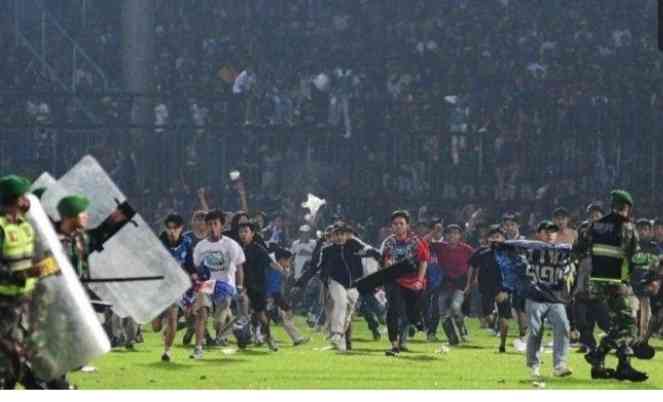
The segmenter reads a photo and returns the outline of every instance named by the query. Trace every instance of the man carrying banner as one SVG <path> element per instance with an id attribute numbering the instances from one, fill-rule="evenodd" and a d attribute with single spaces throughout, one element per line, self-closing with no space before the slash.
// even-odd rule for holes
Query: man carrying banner
<path id="1" fill-rule="evenodd" d="M 569 322 L 566 312 L 566 305 L 570 302 L 571 288 L 575 275 L 575 269 L 570 260 L 571 248 L 569 244 L 555 245 L 556 236 L 560 228 L 552 222 L 547 220 L 541 222 L 537 227 L 537 241 L 508 241 L 504 243 L 504 247 L 513 248 L 518 256 L 522 258 L 523 270 L 519 273 L 527 275 L 523 278 L 526 284 L 526 309 L 528 321 L 529 335 L 527 341 L 527 365 L 531 370 L 532 377 L 536 381 L 540 379 L 541 349 L 544 330 L 543 324 L 546 319 L 550 322 L 553 330 L 553 375 L 557 377 L 563 377 L 571 375 L 572 371 L 568 366 L 569 335 L 570 333 Z"/>

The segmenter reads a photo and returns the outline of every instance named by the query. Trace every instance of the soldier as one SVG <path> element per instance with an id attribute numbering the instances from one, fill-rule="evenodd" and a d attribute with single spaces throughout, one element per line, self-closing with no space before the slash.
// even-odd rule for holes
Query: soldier
<path id="1" fill-rule="evenodd" d="M 586 353 L 596 347 L 597 343 L 594 334 L 595 325 L 606 333 L 609 331 L 610 321 L 608 307 L 606 301 L 593 296 L 589 290 L 590 277 L 592 268 L 590 256 L 586 256 L 577 262 L 578 273 L 574 290 L 574 315 L 576 318 L 576 326 L 579 332 L 579 341 L 581 345 L 578 349 L 578 353 Z M 586 211 L 590 218 L 585 221 L 578 227 L 579 237 L 590 228 L 592 222 L 596 222 L 602 218 L 604 213 L 600 203 L 596 202 L 592 202 L 587 206 Z"/>
<path id="2" fill-rule="evenodd" d="M 73 195 L 62 198 L 58 203 L 57 208 L 61 220 L 55 224 L 56 231 L 67 255 L 80 279 L 84 280 L 90 278 L 89 263 L 89 254 L 101 248 L 108 235 L 106 227 L 102 224 L 98 228 L 87 230 L 88 216 L 87 212 L 90 202 L 86 197 L 78 195 Z M 124 343 L 128 349 L 132 349 L 137 330 L 137 325 L 130 317 L 122 318 L 115 315 L 107 308 L 101 307 L 101 311 L 105 313 L 105 325 L 110 336 L 113 346 Z M 110 217 L 109 221 L 114 224 L 118 224 L 128 219 L 121 209 L 117 209 Z M 98 309 L 102 304 L 95 303 L 100 299 L 88 289 L 91 298 Z M 124 339 L 123 343 L 118 341 Z M 88 366 L 88 370 L 93 369 Z"/>
<path id="3" fill-rule="evenodd" d="M 637 382 L 645 381 L 648 377 L 646 373 L 635 370 L 629 362 L 633 352 L 631 345 L 635 336 L 636 325 L 632 313 L 625 284 L 629 276 L 629 264 L 638 250 L 638 236 L 630 219 L 633 203 L 631 195 L 623 190 L 611 191 L 612 203 L 612 212 L 592 224 L 583 232 L 574 245 L 574 252 L 581 258 L 587 255 L 591 256 L 592 270 L 590 280 L 590 291 L 595 297 L 606 301 L 610 312 L 610 330 L 597 347 L 584 356 L 592 367 L 591 374 L 593 379 L 612 378 Z M 619 362 L 616 370 L 608 369 L 604 366 L 605 357 L 611 349 L 616 349 Z"/>
<path id="4" fill-rule="evenodd" d="M 653 240 L 653 226 L 652 221 L 645 219 L 639 219 L 636 223 L 636 227 L 638 232 L 640 251 L 633 256 L 632 261 L 633 268 L 630 280 L 630 283 L 637 301 L 636 308 L 639 320 L 639 336 L 643 336 L 647 333 L 647 329 L 650 317 L 650 297 L 655 295 L 652 291 L 652 284 L 656 279 L 656 275 L 660 265 L 660 260 L 658 254 L 658 248 L 656 244 Z"/>
<path id="5" fill-rule="evenodd" d="M 35 252 L 35 231 L 24 215 L 30 208 L 29 200 L 25 196 L 29 189 L 31 183 L 23 177 L 11 175 L 0 178 L 0 389 L 13 389 L 18 382 L 28 389 L 43 389 L 48 387 L 44 382 L 35 379 L 30 368 L 29 346 L 32 330 L 28 317 L 28 310 L 31 300 L 31 295 L 37 284 L 38 278 L 47 274 L 49 266 L 45 261 L 34 264 Z M 56 382 L 51 387 L 68 388 L 68 384 Z M 50 269 L 56 269 L 51 264 Z"/>

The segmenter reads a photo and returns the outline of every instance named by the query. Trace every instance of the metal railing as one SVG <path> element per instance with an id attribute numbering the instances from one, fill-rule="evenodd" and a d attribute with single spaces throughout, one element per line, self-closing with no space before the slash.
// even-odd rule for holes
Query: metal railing
<path id="1" fill-rule="evenodd" d="M 81 82 L 89 76 L 95 87 L 102 91 L 109 91 L 109 82 L 105 72 L 69 34 L 49 11 L 41 0 L 14 0 L 15 26 L 17 40 L 21 40 L 21 44 L 27 47 L 32 54 L 39 59 L 44 69 L 64 88 L 74 92 L 81 90 Z"/>
<path id="2" fill-rule="evenodd" d="M 574 204 L 580 205 L 594 198 L 600 199 L 613 187 L 626 187 L 642 200 L 661 203 L 661 184 L 657 178 L 659 162 L 663 154 L 662 121 L 658 110 L 648 103 L 633 106 L 639 111 L 638 119 L 629 118 L 624 100 L 616 99 L 608 117 L 607 111 L 574 115 L 554 102 L 531 102 L 528 116 L 541 116 L 522 123 L 523 127 L 507 126 L 482 130 L 472 120 L 466 133 L 461 134 L 450 132 L 442 101 L 435 109 L 386 103 L 386 108 L 375 108 L 360 99 L 353 100 L 353 136 L 344 139 L 342 129 L 303 119 L 292 125 L 273 126 L 258 124 L 248 126 L 227 111 L 236 99 L 225 96 L 202 96 L 191 100 L 211 113 L 201 121 L 192 117 L 191 103 L 180 104 L 177 96 L 148 95 L 153 104 L 165 104 L 168 110 L 168 118 L 146 125 L 130 125 L 132 104 L 147 95 L 122 93 L 100 94 L 15 94 L 7 98 L 23 105 L 28 99 L 47 102 L 53 112 L 47 117 L 20 115 L 0 124 L 0 170 L 37 176 L 45 169 L 59 176 L 85 154 L 99 155 L 107 170 L 114 171 L 121 187 L 169 197 L 168 189 L 176 182 L 185 182 L 190 190 L 206 185 L 219 193 L 225 187 L 229 170 L 240 169 L 254 198 L 253 205 L 258 208 L 265 197 L 297 193 L 309 190 L 329 198 L 330 205 L 341 204 L 354 216 L 365 217 L 399 206 L 415 207 L 425 204 L 437 209 L 454 208 L 469 202 L 498 206 Z M 102 119 L 98 124 L 83 123 L 58 112 L 70 97 L 78 97 Z M 543 198 L 536 198 L 536 192 L 546 186 L 550 189 Z M 496 149 L 496 138 L 503 138 L 507 143 Z M 453 160 L 454 146 L 459 146 L 459 159 Z M 133 155 L 134 167 L 126 168 L 128 157 Z M 514 119 L 502 115 L 499 126 Z M 496 189 L 500 179 L 505 181 L 504 189 Z M 369 121 L 368 116 L 380 116 L 378 120 Z M 182 197 L 196 197 L 192 192 Z"/>

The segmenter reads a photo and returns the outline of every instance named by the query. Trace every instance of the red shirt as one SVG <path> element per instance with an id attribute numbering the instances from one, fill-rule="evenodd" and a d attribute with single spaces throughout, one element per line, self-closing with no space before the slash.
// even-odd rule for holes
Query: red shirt
<path id="1" fill-rule="evenodd" d="M 403 240 L 397 240 L 393 235 L 387 238 L 383 244 L 383 253 L 385 260 L 393 258 L 395 263 L 405 259 L 409 259 L 417 265 L 422 262 L 427 262 L 431 259 L 428 244 L 420 239 L 415 235 L 409 234 L 407 238 Z M 411 289 L 415 289 L 415 285 L 418 280 L 418 273 L 401 276 L 397 281 L 400 286 Z M 426 285 L 426 281 L 424 277 L 423 283 L 424 289 Z"/>
<path id="2" fill-rule="evenodd" d="M 455 279 L 463 276 L 469 271 L 469 261 L 474 252 L 474 248 L 463 242 L 458 243 L 456 246 L 451 247 L 447 241 L 431 244 L 431 247 L 438 258 L 438 262 L 441 269 L 444 274 L 445 279 Z"/>

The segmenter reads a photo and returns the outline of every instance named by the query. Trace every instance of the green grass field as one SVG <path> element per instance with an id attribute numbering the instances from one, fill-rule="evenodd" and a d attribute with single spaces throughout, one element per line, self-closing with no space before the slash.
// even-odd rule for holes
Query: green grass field
<path id="1" fill-rule="evenodd" d="M 374 342 L 363 320 L 355 318 L 353 352 L 338 354 L 332 350 L 321 351 L 327 344 L 321 334 L 310 331 L 302 321 L 298 321 L 300 330 L 313 338 L 310 343 L 294 348 L 281 328 L 273 328 L 281 347 L 279 351 L 274 353 L 263 347 L 228 353 L 235 345 L 207 349 L 203 360 L 194 361 L 188 357 L 192 348 L 181 346 L 182 330 L 178 334 L 171 363 L 161 363 L 160 358 L 163 348 L 160 335 L 150 332 L 145 333 L 145 343 L 136 345 L 136 351 L 118 349 L 91 363 L 99 369 L 93 373 L 76 372 L 70 375 L 71 382 L 83 389 L 283 389 L 291 390 L 308 389 L 428 389 L 533 389 L 525 363 L 525 356 L 513 350 L 510 339 L 506 354 L 496 353 L 499 339 L 478 328 L 478 320 L 470 319 L 471 342 L 462 346 L 453 348 L 446 354 L 434 353 L 441 345 L 426 342 L 421 332 L 409 344 L 411 353 L 403 353 L 397 358 L 383 356 L 389 344 L 386 340 Z M 650 378 L 647 382 L 636 384 L 614 380 L 591 380 L 588 366 L 581 355 L 571 348 L 570 365 L 575 373 L 570 377 L 559 379 L 552 377 L 552 354 L 545 353 L 542 369 L 546 389 L 657 389 L 663 387 L 663 342 L 657 339 L 653 343 L 659 354 L 652 361 L 633 360 L 634 367 L 648 372 Z M 616 364 L 616 357 L 610 356 L 607 362 L 613 368 Z M 552 337 L 547 333 L 544 342 L 550 341 Z"/>

